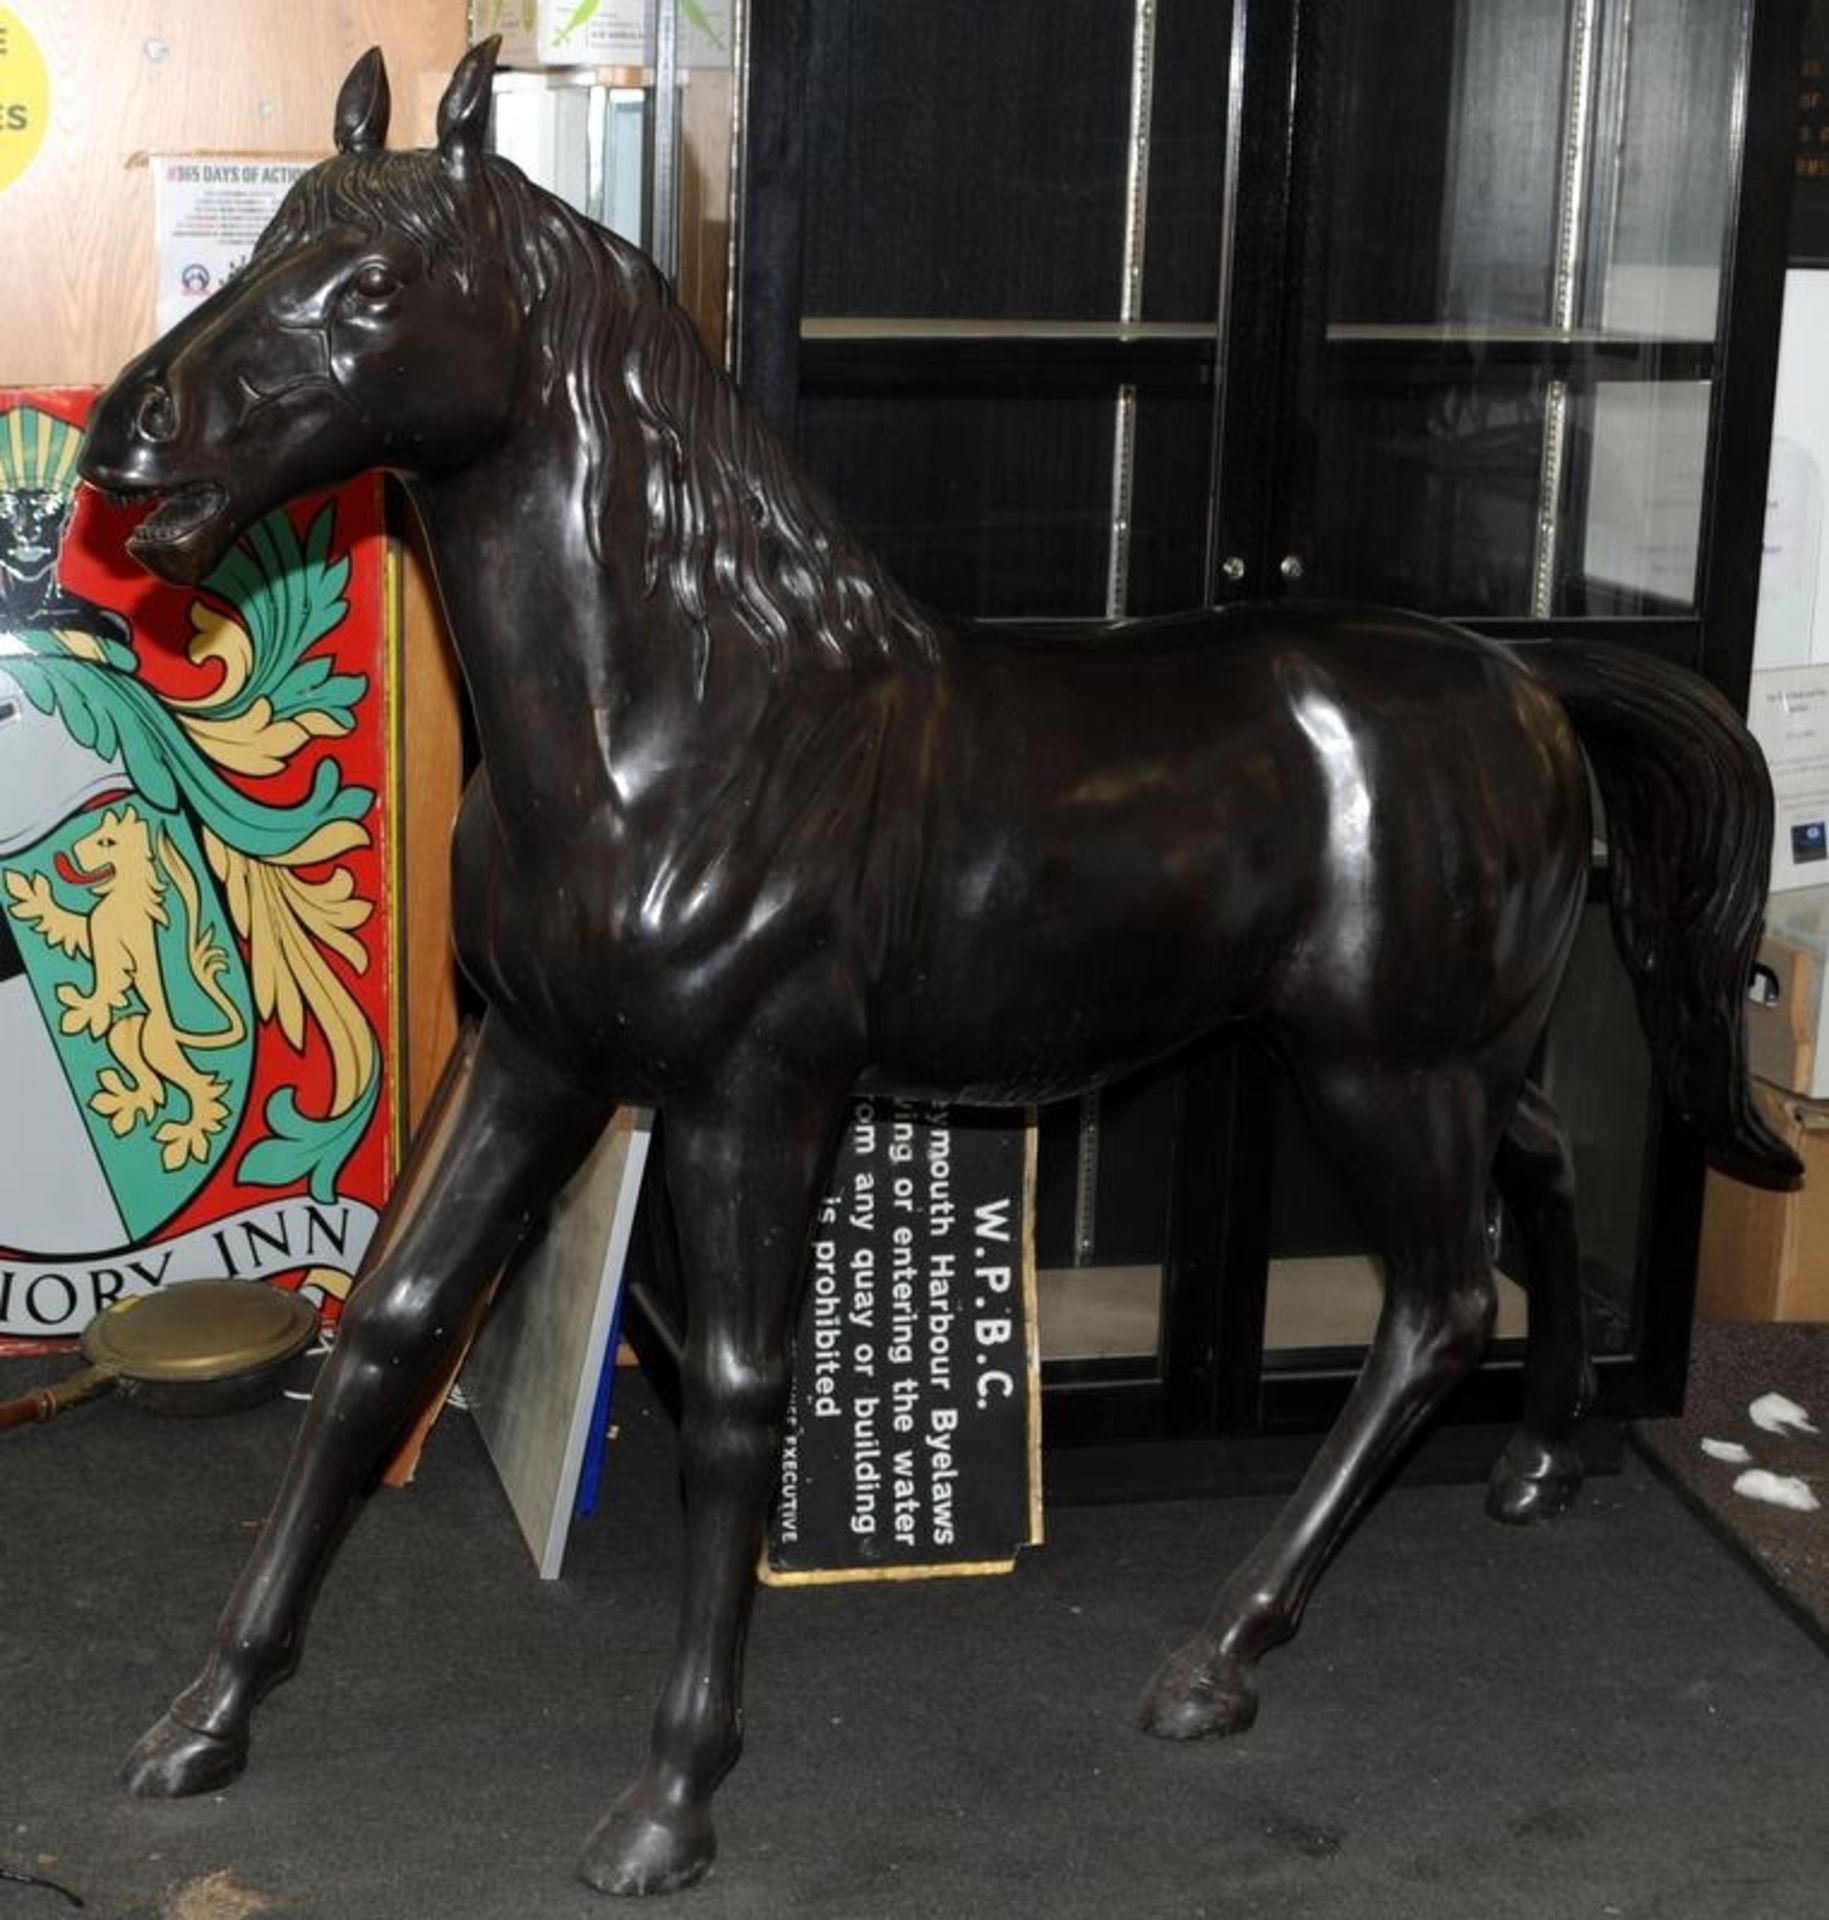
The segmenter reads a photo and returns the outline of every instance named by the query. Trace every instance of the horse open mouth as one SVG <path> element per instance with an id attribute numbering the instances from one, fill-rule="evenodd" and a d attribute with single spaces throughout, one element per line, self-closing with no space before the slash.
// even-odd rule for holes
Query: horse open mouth
<path id="1" fill-rule="evenodd" d="M 200 481 L 180 487 L 165 495 L 153 512 L 134 529 L 125 542 L 130 552 L 157 575 L 194 585 L 227 543 L 219 527 L 229 500 L 226 489 L 214 481 Z"/>

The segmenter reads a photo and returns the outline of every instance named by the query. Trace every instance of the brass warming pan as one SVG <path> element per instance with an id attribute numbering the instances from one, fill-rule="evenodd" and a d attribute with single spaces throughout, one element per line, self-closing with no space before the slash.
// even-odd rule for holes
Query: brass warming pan
<path id="1" fill-rule="evenodd" d="M 158 1413 L 189 1416 L 231 1411 L 256 1404 L 277 1392 L 285 1366 L 309 1344 L 319 1324 L 317 1309 L 300 1295 L 257 1282 L 206 1280 L 173 1284 L 163 1290 L 118 1301 L 91 1320 L 80 1339 L 87 1366 L 60 1382 L 0 1404 L 0 1430 L 48 1419 L 67 1408 L 116 1388 L 135 1403 Z"/>

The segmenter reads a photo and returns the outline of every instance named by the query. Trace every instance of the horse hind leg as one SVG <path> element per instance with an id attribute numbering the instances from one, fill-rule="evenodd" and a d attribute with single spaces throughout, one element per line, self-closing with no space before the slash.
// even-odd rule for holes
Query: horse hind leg
<path id="1" fill-rule="evenodd" d="M 1376 1333 L 1345 1407 L 1270 1531 L 1228 1579 L 1208 1620 L 1158 1671 L 1139 1705 L 1140 1726 L 1170 1739 L 1243 1731 L 1256 1717 L 1255 1667 L 1264 1653 L 1293 1636 L 1321 1574 L 1412 1438 L 1485 1350 L 1497 1300 L 1485 1243 L 1484 1198 L 1496 1131 L 1485 1086 L 1472 1068 L 1417 1074 L 1338 1068 L 1305 1080 L 1314 1116 L 1385 1260 L 1385 1300 Z"/>
<path id="2" fill-rule="evenodd" d="M 237 1776 L 246 1762 L 253 1708 L 298 1665 L 308 1609 L 342 1537 L 404 1435 L 451 1364 L 486 1290 L 526 1228 L 583 1158 L 607 1117 L 606 1109 L 580 1096 L 491 1017 L 450 1071 L 359 1275 L 293 1451 L 278 1497 L 227 1604 L 203 1669 L 135 1748 L 123 1772 L 129 1789 L 142 1797 L 172 1797 L 212 1790 Z"/>
<path id="3" fill-rule="evenodd" d="M 1582 1481 L 1582 1463 L 1574 1444 L 1574 1429 L 1593 1395 L 1593 1382 L 1583 1310 L 1572 1157 L 1560 1117 L 1540 1087 L 1527 1082 L 1496 1154 L 1493 1180 L 1517 1228 L 1523 1250 L 1530 1320 L 1524 1368 L 1524 1417 L 1495 1467 L 1488 1486 L 1487 1511 L 1496 1519 L 1515 1525 L 1550 1518 L 1569 1507 Z"/>

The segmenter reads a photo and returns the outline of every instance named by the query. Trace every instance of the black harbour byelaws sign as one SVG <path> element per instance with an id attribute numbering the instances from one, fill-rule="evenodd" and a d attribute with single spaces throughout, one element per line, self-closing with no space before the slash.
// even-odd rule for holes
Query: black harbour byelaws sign
<path id="1" fill-rule="evenodd" d="M 1035 1136 L 1019 1117 L 869 1100 L 857 1102 L 815 1229 L 781 1482 L 763 1577 L 776 1582 L 1008 1569 L 1019 1547 L 1041 1539 L 1038 1366 L 1031 1222 Z"/>

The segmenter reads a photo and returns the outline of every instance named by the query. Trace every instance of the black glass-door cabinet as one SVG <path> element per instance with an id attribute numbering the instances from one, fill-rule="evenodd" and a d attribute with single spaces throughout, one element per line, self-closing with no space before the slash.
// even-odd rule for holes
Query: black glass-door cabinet
<path id="1" fill-rule="evenodd" d="M 737 371 L 903 584 L 928 602 L 987 617 L 1101 618 L 1260 597 L 1348 596 L 1416 607 L 1519 641 L 1573 629 L 1689 662 L 1744 698 L 1759 561 L 1801 8 L 1786 0 L 927 0 L 753 0 L 739 152 Z M 1038 1233 L 1048 1443 L 1164 1462 L 1160 1478 L 1229 1476 L 1251 1439 L 1316 1432 L 1337 1410 L 1376 1316 L 1379 1276 L 1275 1065 L 1248 1044 L 1230 1044 L 1044 1118 Z M 1667 1410 L 1682 1389 L 1702 1193 L 1700 1155 L 1658 1101 L 1607 929 L 1601 866 L 1541 1069 L 1577 1140 L 1588 1302 L 1605 1415 Z M 1494 1352 L 1451 1409 L 1460 1420 L 1509 1419 L 1515 1409 L 1523 1295 L 1507 1276 Z M 1502 1276 L 1512 1248 L 1494 1218 Z"/>

